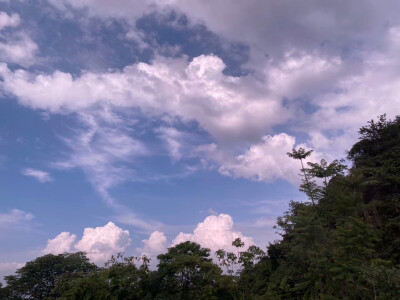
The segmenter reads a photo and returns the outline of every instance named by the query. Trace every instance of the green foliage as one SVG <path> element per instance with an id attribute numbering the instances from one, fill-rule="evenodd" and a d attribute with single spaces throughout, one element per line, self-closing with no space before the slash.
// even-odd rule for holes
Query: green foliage
<path id="1" fill-rule="evenodd" d="M 236 248 L 236 254 L 232 252 L 227 252 L 220 248 L 216 253 L 217 258 L 221 267 L 225 268 L 227 275 L 224 276 L 226 289 L 231 297 L 231 299 L 250 299 L 252 294 L 257 294 L 256 291 L 260 294 L 265 280 L 257 277 L 265 267 L 265 264 L 258 264 L 261 260 L 265 258 L 265 252 L 255 245 L 251 245 L 246 251 L 240 251 L 240 249 L 244 247 L 244 244 L 240 238 L 236 238 L 231 244 Z"/>
<path id="2" fill-rule="evenodd" d="M 121 253 L 116 257 L 112 257 L 106 264 L 106 268 L 96 270 L 84 277 L 70 276 L 64 276 L 58 282 L 55 290 L 62 295 L 56 299 L 74 300 L 90 300 L 105 299 L 109 300 L 130 299 L 152 299 L 152 274 L 149 270 L 148 265 L 149 261 L 147 257 L 123 257 Z M 139 268 L 135 264 L 141 264 Z"/>
<path id="3" fill-rule="evenodd" d="M 278 227 L 283 239 L 270 246 L 268 252 L 273 269 L 265 296 L 274 299 L 397 299 L 400 294 L 399 284 L 400 206 L 399 190 L 400 170 L 400 119 L 389 121 L 382 115 L 377 122 L 372 121 L 360 130 L 360 141 L 353 146 L 348 155 L 354 166 L 345 175 L 343 161 L 334 161 L 329 164 L 324 160 L 319 163 L 307 163 L 308 169 L 302 165 L 303 181 L 301 188 L 312 200 L 312 204 L 295 202 L 291 202 L 289 211 L 278 219 Z M 289 156 L 301 160 L 305 158 L 304 150 Z M 322 178 L 322 186 L 316 183 Z"/>
<path id="4" fill-rule="evenodd" d="M 5 300 L 10 299 L 10 293 L 8 288 L 3 287 L 2 283 L 0 281 L 0 300 Z"/>
<path id="5" fill-rule="evenodd" d="M 160 299 L 217 299 L 216 294 L 218 293 L 221 271 L 219 267 L 213 263 L 210 257 L 210 250 L 206 248 L 202 248 L 199 244 L 188 241 L 169 248 L 167 253 L 159 255 L 158 275 L 160 279 Z"/>
<path id="6" fill-rule="evenodd" d="M 71 254 L 67 253 L 56 255 L 49 254 L 38 258 L 33 261 L 29 262 L 23 267 L 17 270 L 15 275 L 5 277 L 10 293 L 10 297 L 20 297 L 24 299 L 43 299 L 55 296 L 53 292 L 57 282 L 62 275 L 76 276 L 83 275 L 95 270 L 96 270 L 96 266 L 89 262 L 85 254 L 81 252 Z"/>

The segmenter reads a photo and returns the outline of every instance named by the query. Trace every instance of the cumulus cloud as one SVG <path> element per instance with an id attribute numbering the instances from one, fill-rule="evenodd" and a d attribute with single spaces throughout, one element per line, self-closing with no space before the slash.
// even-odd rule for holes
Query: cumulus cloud
<path id="1" fill-rule="evenodd" d="M 103 262 L 109 259 L 112 255 L 117 253 L 124 252 L 125 248 L 130 244 L 129 231 L 123 230 L 110 221 L 109 223 L 102 227 L 90 228 L 85 228 L 82 239 L 75 244 L 75 249 L 82 251 L 87 252 L 89 258 L 95 262 Z"/>
<path id="2" fill-rule="evenodd" d="M 154 231 L 149 237 L 148 239 L 142 240 L 143 246 L 142 248 L 138 248 L 137 250 L 142 254 L 140 255 L 145 255 L 148 257 L 153 258 L 157 256 L 157 255 L 165 252 L 168 244 L 167 239 L 164 233 L 159 231 Z"/>
<path id="3" fill-rule="evenodd" d="M 259 181 L 272 182 L 278 179 L 288 180 L 293 183 L 297 183 L 299 166 L 297 162 L 287 156 L 287 152 L 291 152 L 292 149 L 296 147 L 295 137 L 283 133 L 273 136 L 264 136 L 261 142 L 250 146 L 250 148 L 243 153 L 239 155 L 231 157 L 227 157 L 225 153 L 219 149 L 216 144 L 198 146 L 197 151 L 201 153 L 206 157 L 215 162 L 220 166 L 218 170 L 222 174 L 227 176 L 240 177 Z"/>
<path id="4" fill-rule="evenodd" d="M 7 213 L 0 213 L 0 229 L 5 228 L 14 229 L 12 228 L 24 227 L 28 223 L 33 220 L 34 216 L 33 214 L 32 214 L 18 209 L 14 209 Z"/>
<path id="5" fill-rule="evenodd" d="M 42 250 L 43 253 L 48 254 L 60 254 L 66 252 L 73 252 L 74 250 L 74 244 L 76 240 L 77 236 L 68 232 L 62 232 L 53 239 L 48 240 L 46 248 Z"/>
<path id="6" fill-rule="evenodd" d="M 172 243 L 169 243 L 164 233 L 159 231 L 155 231 L 150 235 L 148 239 L 142 240 L 142 247 L 136 249 L 141 255 L 145 255 L 152 259 L 152 265 L 155 266 L 156 256 L 166 252 L 168 246 L 172 247 L 180 243 L 188 241 L 194 242 L 199 244 L 203 247 L 209 248 L 212 252 L 220 249 L 224 249 L 227 251 L 236 251 L 236 248 L 232 246 L 232 242 L 237 238 L 240 238 L 245 244 L 245 248 L 255 244 L 252 238 L 244 235 L 235 229 L 234 223 L 232 217 L 226 214 L 210 215 L 202 222 L 198 223 L 193 233 L 185 233 L 181 232 L 173 239 Z"/>
<path id="7" fill-rule="evenodd" d="M 245 244 L 245 248 L 254 244 L 253 238 L 245 236 L 240 232 L 235 230 L 233 220 L 231 216 L 226 214 L 221 214 L 217 216 L 208 216 L 204 221 L 199 223 L 192 233 L 179 233 L 173 241 L 172 246 L 186 241 L 190 241 L 198 243 L 203 247 L 209 248 L 213 251 L 220 249 L 224 249 L 228 251 L 233 251 L 234 249 L 232 243 L 236 238 L 240 238 Z"/>
<path id="8" fill-rule="evenodd" d="M 76 242 L 76 235 L 66 232 L 61 233 L 53 239 L 48 240 L 47 247 L 41 251 L 44 253 L 58 254 L 68 252 L 82 251 L 87 253 L 87 257 L 95 263 L 97 264 L 101 264 L 107 261 L 113 255 L 123 252 L 130 243 L 129 231 L 121 229 L 112 222 L 108 222 L 105 226 L 93 228 L 85 228 L 81 239 Z"/>
<path id="9" fill-rule="evenodd" d="M 21 174 L 22 174 L 26 176 L 32 177 L 36 179 L 40 182 L 43 183 L 53 181 L 53 179 L 48 172 L 46 172 L 41 170 L 29 168 L 28 168 L 21 170 Z"/>

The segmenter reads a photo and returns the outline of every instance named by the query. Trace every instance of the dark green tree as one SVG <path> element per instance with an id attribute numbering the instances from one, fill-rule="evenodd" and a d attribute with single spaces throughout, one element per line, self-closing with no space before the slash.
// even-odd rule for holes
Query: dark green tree
<path id="1" fill-rule="evenodd" d="M 85 277 L 69 276 L 63 276 L 57 283 L 55 290 L 62 295 L 56 299 L 74 300 L 107 299 L 111 300 L 128 299 L 132 300 L 147 299 L 152 299 L 155 293 L 152 284 L 152 273 L 148 268 L 149 260 L 147 257 L 125 257 L 121 254 L 118 254 L 117 257 L 113 257 L 106 263 L 106 267 L 92 272 Z"/>
<path id="2" fill-rule="evenodd" d="M 220 276 L 222 272 L 220 268 L 211 261 L 210 254 L 210 249 L 202 248 L 199 244 L 188 241 L 177 245 L 168 249 L 167 253 L 158 256 L 159 262 L 158 269 L 158 273 L 160 280 L 160 290 L 159 299 L 217 299 L 220 287 Z"/>
<path id="3" fill-rule="evenodd" d="M 10 292 L 10 297 L 19 297 L 23 299 L 36 299 L 40 300 L 58 295 L 52 294 L 57 282 L 61 276 L 69 274 L 86 274 L 93 271 L 97 268 L 94 264 L 90 263 L 84 252 L 78 252 L 76 253 L 67 253 L 56 255 L 48 254 L 26 263 L 26 265 L 16 271 L 16 275 L 6 276 L 5 279 L 8 288 Z"/>
<path id="4" fill-rule="evenodd" d="M 265 257 L 265 252 L 255 245 L 250 245 L 246 251 L 240 251 L 244 246 L 244 244 L 240 238 L 236 238 L 231 244 L 236 248 L 236 253 L 232 252 L 227 252 L 222 249 L 217 250 L 216 253 L 217 258 L 221 267 L 225 268 L 227 275 L 224 276 L 225 281 L 224 282 L 233 299 L 249 299 L 253 286 L 257 280 L 256 276 L 258 272 L 254 272 L 254 267 L 261 259 Z"/>
<path id="5" fill-rule="evenodd" d="M 10 299 L 10 296 L 9 289 L 5 287 L 4 288 L 1 282 L 0 283 L 0 300 L 6 300 Z"/>

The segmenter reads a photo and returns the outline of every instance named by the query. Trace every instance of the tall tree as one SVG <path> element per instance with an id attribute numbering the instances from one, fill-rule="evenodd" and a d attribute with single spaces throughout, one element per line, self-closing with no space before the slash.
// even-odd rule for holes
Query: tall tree
<path id="1" fill-rule="evenodd" d="M 23 299 L 33 299 L 41 300 L 55 295 L 53 294 L 53 290 L 57 282 L 62 275 L 71 274 L 86 274 L 98 268 L 93 263 L 90 263 L 84 252 L 79 252 L 75 253 L 67 253 L 56 255 L 48 254 L 26 263 L 26 265 L 16 271 L 16 275 L 6 276 L 5 278 L 12 297 L 20 297 Z"/>
<path id="2" fill-rule="evenodd" d="M 222 271 L 217 265 L 213 263 L 210 257 L 210 249 L 206 248 L 202 248 L 199 244 L 188 241 L 177 245 L 168 249 L 167 253 L 158 256 L 159 261 L 158 270 L 160 281 L 161 294 L 158 296 L 162 299 L 217 299 L 217 294 L 220 287 L 219 282 Z"/>

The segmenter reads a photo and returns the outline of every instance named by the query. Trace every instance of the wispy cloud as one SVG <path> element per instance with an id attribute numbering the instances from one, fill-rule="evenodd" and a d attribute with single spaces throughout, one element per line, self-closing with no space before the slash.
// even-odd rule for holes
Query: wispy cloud
<path id="1" fill-rule="evenodd" d="M 21 174 L 25 175 L 26 176 L 32 177 L 38 180 L 39 182 L 44 183 L 53 181 L 53 179 L 49 173 L 41 170 L 29 168 L 28 168 L 21 170 Z"/>
<path id="2" fill-rule="evenodd" d="M 0 229 L 5 228 L 9 229 L 19 227 L 22 225 L 26 224 L 33 220 L 34 216 L 33 214 L 17 209 L 13 209 L 7 213 L 0 213 Z"/>
<path id="3" fill-rule="evenodd" d="M 130 130 L 117 115 L 104 108 L 103 110 L 92 113 L 81 113 L 79 116 L 80 127 L 74 130 L 73 136 L 61 138 L 71 151 L 67 158 L 54 163 L 53 166 L 60 169 L 64 169 L 81 168 L 86 174 L 92 185 L 107 202 L 110 205 L 117 205 L 109 194 L 109 190 L 119 184 L 132 178 L 134 174 L 133 168 L 129 167 L 137 157 L 146 154 L 146 147 L 138 140 L 132 137 Z"/>
<path id="4" fill-rule="evenodd" d="M 110 190 L 120 184 L 127 181 L 134 181 L 137 176 L 135 168 L 135 162 L 142 156 L 148 155 L 148 151 L 144 144 L 133 136 L 133 130 L 129 124 L 135 121 L 125 119 L 112 111 L 107 106 L 103 106 L 96 111 L 89 113 L 80 113 L 78 120 L 81 126 L 77 129 L 73 130 L 73 134 L 69 137 L 60 137 L 71 151 L 66 158 L 53 163 L 53 167 L 60 169 L 66 170 L 74 168 L 79 168 L 83 170 L 91 184 L 105 202 L 115 213 L 114 219 L 121 223 L 127 224 L 142 230 L 145 232 L 150 232 L 164 226 L 160 223 L 141 217 L 130 209 L 121 204 L 111 195 Z"/>

